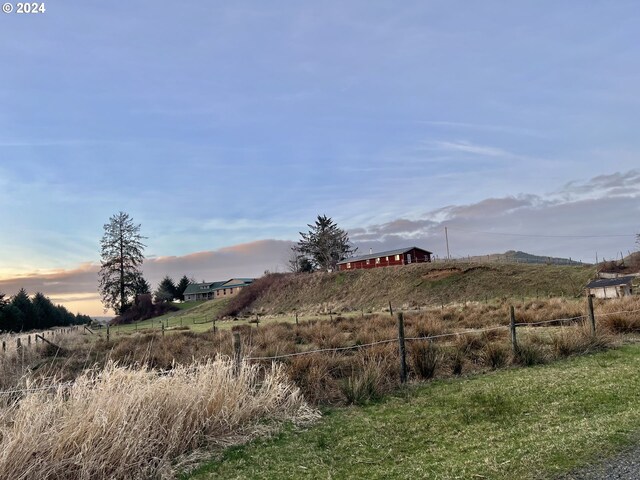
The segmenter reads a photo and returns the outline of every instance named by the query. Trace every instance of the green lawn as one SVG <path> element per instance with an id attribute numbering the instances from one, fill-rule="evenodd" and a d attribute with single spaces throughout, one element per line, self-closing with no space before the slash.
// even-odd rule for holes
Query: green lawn
<path id="1" fill-rule="evenodd" d="M 426 478 L 443 479 L 464 478 L 523 479 L 553 478 L 576 467 L 612 453 L 637 437 L 640 426 L 640 345 L 632 346 L 531 368 L 514 369 L 466 378 L 434 382 L 410 388 L 379 403 L 364 406 L 329 410 L 318 424 L 307 430 L 287 429 L 274 439 L 255 441 L 246 446 L 227 449 L 219 459 L 200 468 L 188 479 L 286 479 L 313 478 L 350 479 Z"/>

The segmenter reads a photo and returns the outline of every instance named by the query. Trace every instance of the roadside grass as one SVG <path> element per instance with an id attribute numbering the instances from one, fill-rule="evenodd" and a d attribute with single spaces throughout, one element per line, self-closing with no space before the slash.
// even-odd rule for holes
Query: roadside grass
<path id="1" fill-rule="evenodd" d="M 68 480 L 145 479 L 175 478 L 172 469 L 178 461 L 190 462 L 183 454 L 196 455 L 197 449 L 209 445 L 229 445 L 267 432 L 283 421 L 306 422 L 316 420 L 318 413 L 306 404 L 299 390 L 286 376 L 281 367 L 266 371 L 258 366 L 244 363 L 237 368 L 228 357 L 177 367 L 164 376 L 146 368 L 116 366 L 111 361 L 102 369 L 87 370 L 67 389 L 61 386 L 52 391 L 36 389 L 0 408 L 0 479 L 64 479 Z"/>
<path id="2" fill-rule="evenodd" d="M 240 479 L 357 478 L 460 478 L 525 479 L 554 478 L 618 450 L 636 438 L 640 417 L 640 345 L 628 345 L 618 349 L 527 368 L 511 369 L 459 379 L 436 380 L 425 385 L 409 387 L 399 393 L 361 407 L 327 409 L 324 418 L 313 428 L 303 431 L 290 426 L 272 440 L 257 440 L 245 446 L 228 449 L 216 460 L 181 478 L 195 480 L 214 478 Z"/>

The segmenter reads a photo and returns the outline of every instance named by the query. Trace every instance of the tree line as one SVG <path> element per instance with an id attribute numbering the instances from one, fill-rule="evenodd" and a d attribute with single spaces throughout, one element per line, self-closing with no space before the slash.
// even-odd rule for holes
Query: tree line
<path id="1" fill-rule="evenodd" d="M 5 299 L 5 294 L 0 293 L 0 331 L 18 332 L 22 331 L 47 329 L 53 327 L 87 324 L 91 322 L 91 318 L 86 315 L 70 313 L 63 305 L 56 305 L 47 297 L 39 292 L 30 298 L 25 289 L 21 289 L 18 293 L 9 299 Z"/>

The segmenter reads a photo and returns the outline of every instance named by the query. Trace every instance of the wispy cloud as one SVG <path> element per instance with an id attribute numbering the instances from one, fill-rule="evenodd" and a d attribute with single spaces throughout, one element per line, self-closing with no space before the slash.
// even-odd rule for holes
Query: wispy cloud
<path id="1" fill-rule="evenodd" d="M 361 250 L 371 248 L 378 250 L 405 246 L 415 243 L 444 256 L 444 227 L 449 227 L 451 248 L 455 256 L 484 254 L 516 249 L 544 255 L 563 256 L 592 261 L 598 251 L 601 258 L 633 250 L 637 223 L 629 213 L 636 211 L 640 196 L 640 175 L 634 171 L 597 176 L 585 182 L 571 182 L 559 192 L 546 195 L 527 194 L 486 199 L 463 205 L 452 205 L 432 210 L 415 219 L 402 218 L 351 230 L 351 238 Z M 607 221 L 595 221 L 604 217 Z"/>
<path id="2" fill-rule="evenodd" d="M 440 151 L 464 153 L 481 156 L 504 158 L 520 158 L 520 156 L 499 147 L 477 144 L 466 141 L 432 141 L 426 143 L 427 146 Z"/>
<path id="3" fill-rule="evenodd" d="M 474 123 L 451 121 L 422 121 L 419 123 L 440 127 L 450 127 L 451 129 L 470 130 L 504 133 L 515 135 L 522 135 L 540 138 L 548 136 L 548 135 L 538 130 L 513 126 Z"/>

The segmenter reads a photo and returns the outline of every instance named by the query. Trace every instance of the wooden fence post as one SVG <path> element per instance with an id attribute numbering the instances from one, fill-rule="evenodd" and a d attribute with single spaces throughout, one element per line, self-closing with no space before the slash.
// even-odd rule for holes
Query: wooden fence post
<path id="1" fill-rule="evenodd" d="M 162 337 L 166 336 L 165 335 L 165 327 L 164 322 L 161 322 L 161 327 Z"/>
<path id="2" fill-rule="evenodd" d="M 28 335 L 27 340 L 28 338 L 28 342 L 27 342 L 30 347 L 31 343 L 31 335 Z"/>
<path id="3" fill-rule="evenodd" d="M 298 313 L 296 310 L 295 315 L 295 321 L 297 327 L 299 324 Z"/>
<path id="4" fill-rule="evenodd" d="M 393 311 L 392 306 L 390 300 L 389 303 L 389 309 L 391 317 L 393 317 Z"/>
<path id="5" fill-rule="evenodd" d="M 517 340 L 516 333 L 516 322 L 514 306 L 512 305 L 510 308 L 510 328 L 512 348 L 514 355 L 517 354 L 518 350 Z"/>
<path id="6" fill-rule="evenodd" d="M 106 329 L 106 336 L 108 342 L 110 339 L 110 326 L 111 325 L 107 324 Z"/>
<path id="7" fill-rule="evenodd" d="M 233 339 L 234 361 L 234 365 L 233 370 L 234 376 L 238 376 L 240 372 L 241 362 L 241 338 L 239 332 L 233 332 Z"/>
<path id="8" fill-rule="evenodd" d="M 588 294 L 588 307 L 589 315 L 591 330 L 592 335 L 595 336 L 596 332 L 596 327 L 594 311 L 593 302 L 593 298 L 591 294 Z"/>
<path id="9" fill-rule="evenodd" d="M 18 338 L 16 340 L 16 346 L 17 350 L 20 350 L 22 346 L 21 340 L 22 339 Z"/>
<path id="10" fill-rule="evenodd" d="M 405 345 L 404 322 L 403 313 L 399 311 L 398 316 L 398 339 L 399 343 L 400 365 L 400 378 L 402 384 L 406 383 L 407 379 L 406 349 Z"/>
<path id="11" fill-rule="evenodd" d="M 2 343 L 2 351 L 5 352 L 6 352 L 6 341 L 3 340 Z"/>

